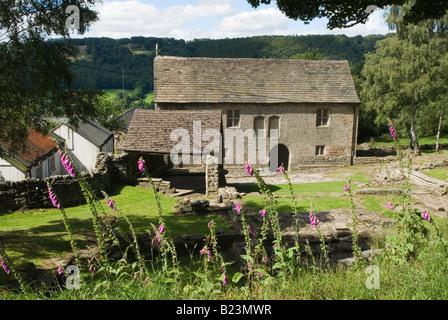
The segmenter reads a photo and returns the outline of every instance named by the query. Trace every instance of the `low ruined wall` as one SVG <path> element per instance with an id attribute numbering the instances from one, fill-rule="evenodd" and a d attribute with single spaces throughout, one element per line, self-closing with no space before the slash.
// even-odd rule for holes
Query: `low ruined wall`
<path id="1" fill-rule="evenodd" d="M 62 176 L 55 176 L 41 180 L 39 179 L 28 179 L 21 181 L 0 183 L 0 214 L 11 211 L 40 208 L 52 208 L 52 203 L 48 196 L 47 186 L 46 181 L 50 182 L 61 204 L 65 207 L 77 206 L 86 202 L 77 180 L 68 175 Z M 99 198 L 102 190 L 109 192 L 113 183 L 130 184 L 134 181 L 127 154 L 118 155 L 106 154 L 100 154 L 98 157 L 97 167 L 92 174 L 86 173 L 81 174 Z"/>

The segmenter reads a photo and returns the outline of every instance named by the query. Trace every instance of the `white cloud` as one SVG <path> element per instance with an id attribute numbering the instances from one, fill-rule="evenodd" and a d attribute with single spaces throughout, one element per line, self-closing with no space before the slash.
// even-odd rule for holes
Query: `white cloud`
<path id="1" fill-rule="evenodd" d="M 248 12 L 247 11 L 239 12 L 235 15 L 224 17 L 218 26 L 215 31 L 215 35 L 226 35 L 230 37 L 234 37 L 258 35 L 285 34 L 291 33 L 288 29 L 289 19 L 278 10 L 273 8 L 268 8 L 256 11 Z"/>
<path id="2" fill-rule="evenodd" d="M 139 36 L 171 37 L 179 39 L 190 40 L 197 38 L 210 38 L 215 39 L 224 38 L 245 37 L 261 35 L 339 34 L 345 34 L 349 36 L 373 34 L 385 34 L 389 32 L 382 18 L 382 11 L 375 11 L 366 24 L 356 26 L 346 29 L 326 30 L 323 19 L 314 21 L 307 25 L 302 22 L 289 19 L 274 5 L 261 7 L 255 10 L 244 0 L 192 0 L 188 2 L 173 0 L 168 1 L 138 0 L 106 0 L 96 6 L 100 20 L 91 26 L 91 31 L 81 36 L 98 37 L 125 38 Z"/>
<path id="3" fill-rule="evenodd" d="M 234 9 L 231 8 L 231 1 L 227 0 L 213 1 L 197 1 L 197 5 L 175 5 L 161 10 L 152 4 L 144 3 L 140 0 L 128 0 L 126 1 L 106 1 L 102 4 L 100 4 L 95 8 L 99 13 L 100 20 L 93 25 L 88 35 L 89 37 L 100 36 L 115 38 L 129 37 L 134 36 L 169 36 L 175 30 L 181 29 L 184 25 L 193 20 L 204 17 L 217 16 L 225 16 L 234 13 Z"/>
<path id="4" fill-rule="evenodd" d="M 344 34 L 350 37 L 360 35 L 364 36 L 372 34 L 386 34 L 392 32 L 388 27 L 383 18 L 384 11 L 376 10 L 369 17 L 365 24 L 358 24 L 350 28 L 346 28 L 329 30 L 312 30 L 307 32 L 307 34 Z"/>

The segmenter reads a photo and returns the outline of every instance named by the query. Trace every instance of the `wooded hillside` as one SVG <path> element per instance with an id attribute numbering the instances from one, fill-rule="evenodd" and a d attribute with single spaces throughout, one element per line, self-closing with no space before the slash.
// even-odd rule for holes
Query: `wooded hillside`
<path id="1" fill-rule="evenodd" d="M 385 36 L 379 35 L 348 37 L 344 35 L 310 35 L 306 36 L 266 36 L 218 40 L 202 39 L 191 41 L 178 40 L 170 38 L 134 37 L 127 39 L 95 38 L 73 39 L 73 43 L 80 50 L 73 64 L 73 70 L 76 76 L 74 86 L 78 88 L 85 87 L 97 89 L 129 89 L 142 88 L 144 92 L 153 91 L 153 60 L 156 54 L 156 44 L 158 44 L 159 54 L 190 57 L 262 58 L 289 59 L 296 57 L 300 57 L 308 59 L 318 58 L 339 60 L 344 59 L 348 60 L 355 75 L 360 73 L 366 52 L 372 52 L 377 41 L 385 38 Z"/>

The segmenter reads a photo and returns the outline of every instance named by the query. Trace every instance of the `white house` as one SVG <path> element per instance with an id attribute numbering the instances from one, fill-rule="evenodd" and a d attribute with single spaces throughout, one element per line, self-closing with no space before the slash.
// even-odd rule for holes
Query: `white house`
<path id="1" fill-rule="evenodd" d="M 113 133 L 99 124 L 88 120 L 80 120 L 77 126 L 75 126 L 67 122 L 64 122 L 57 126 L 52 132 L 65 140 L 68 152 L 77 168 L 81 171 L 93 171 L 96 165 L 97 157 L 98 154 L 104 152 L 114 152 L 114 137 Z"/>
<path id="2" fill-rule="evenodd" d="M 0 147 L 5 155 L 0 160 L 0 183 L 8 181 L 20 181 L 29 178 L 35 178 L 40 179 L 56 175 L 65 174 L 62 170 L 66 170 L 62 166 L 58 152 L 56 142 L 50 138 L 59 138 L 51 134 L 44 135 L 29 128 L 29 134 L 25 150 L 11 153 L 6 143 L 0 143 Z"/>

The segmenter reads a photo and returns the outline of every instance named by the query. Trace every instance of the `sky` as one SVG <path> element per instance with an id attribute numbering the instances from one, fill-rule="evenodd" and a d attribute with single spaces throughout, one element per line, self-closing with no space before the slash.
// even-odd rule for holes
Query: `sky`
<path id="1" fill-rule="evenodd" d="M 382 18 L 382 12 L 377 10 L 372 14 L 366 24 L 355 26 L 351 28 L 330 30 L 326 28 L 327 20 L 323 19 L 313 20 L 308 26 L 301 21 L 296 21 L 289 19 L 279 11 L 275 4 L 269 5 L 262 5 L 255 10 L 246 0 L 103 0 L 101 4 L 96 5 L 95 9 L 99 14 L 99 21 L 93 24 L 88 32 L 84 33 L 81 37 L 92 37 L 129 38 L 134 36 L 155 37 L 166 37 L 178 39 L 191 40 L 204 38 L 213 39 L 248 37 L 266 35 L 296 35 L 319 34 L 345 34 L 350 37 L 358 35 L 383 34 L 390 32 Z"/>

